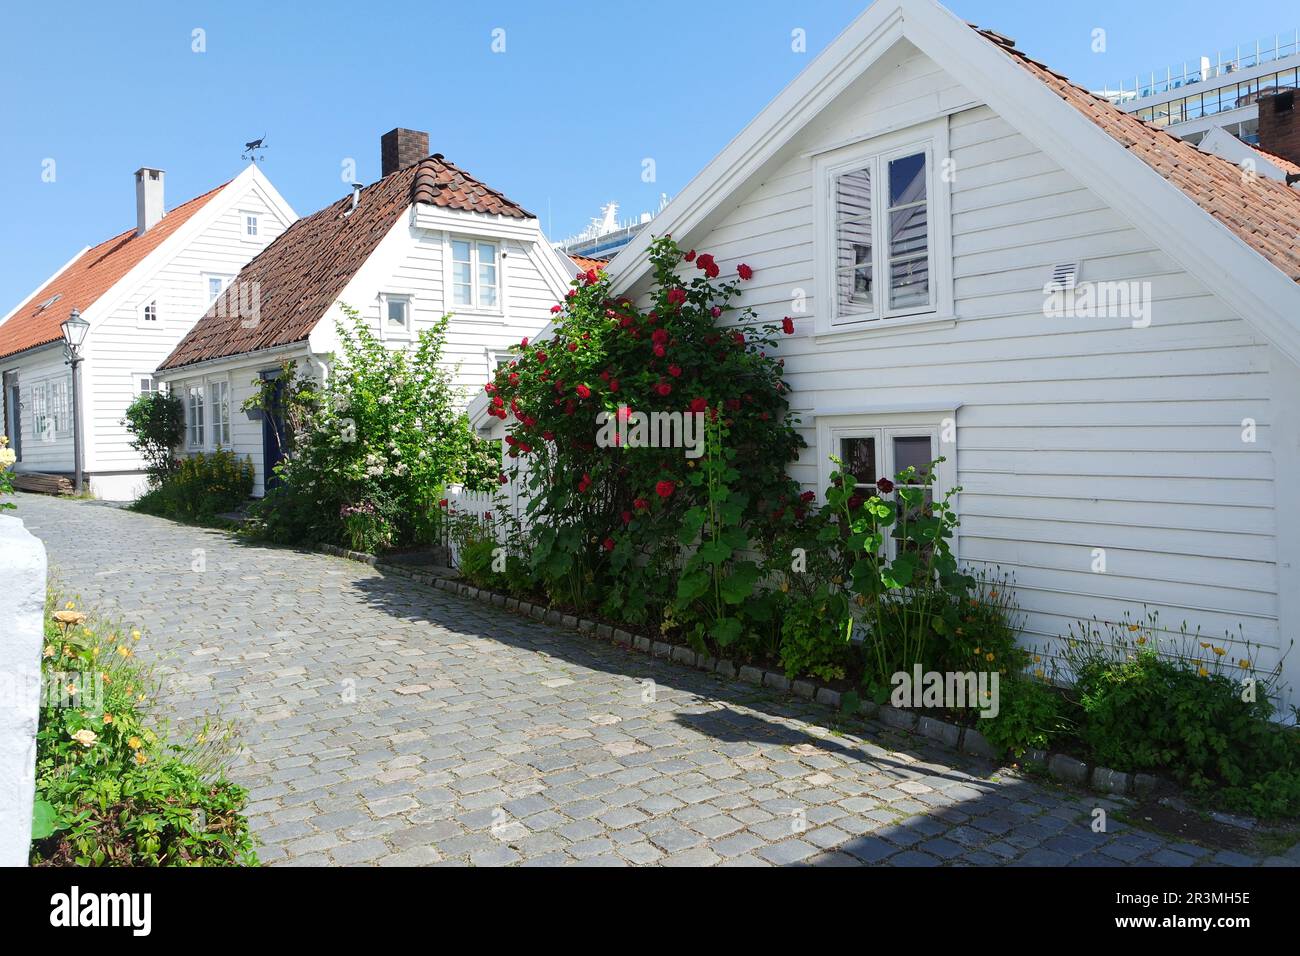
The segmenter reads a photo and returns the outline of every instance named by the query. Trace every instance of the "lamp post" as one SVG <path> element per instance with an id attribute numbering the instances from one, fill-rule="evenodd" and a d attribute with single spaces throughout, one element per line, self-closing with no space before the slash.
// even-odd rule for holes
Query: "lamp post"
<path id="1" fill-rule="evenodd" d="M 79 495 L 83 492 L 83 469 L 81 431 L 81 414 L 79 380 L 80 374 L 79 367 L 82 361 L 81 348 L 89 328 L 89 323 L 81 317 L 78 309 L 74 307 L 69 316 L 61 325 L 65 346 L 66 361 L 72 368 L 73 441 L 74 449 L 75 492 Z"/>

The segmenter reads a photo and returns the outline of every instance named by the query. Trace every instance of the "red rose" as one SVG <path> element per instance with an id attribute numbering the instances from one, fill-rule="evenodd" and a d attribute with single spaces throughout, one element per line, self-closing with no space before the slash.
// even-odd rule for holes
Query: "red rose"
<path id="1" fill-rule="evenodd" d="M 696 260 L 696 266 L 704 272 L 708 278 L 716 278 L 719 274 L 719 269 L 712 255 L 707 253 L 698 256 Z"/>
<path id="2" fill-rule="evenodd" d="M 653 343 L 660 346 L 667 343 L 669 336 L 667 330 L 663 329 L 656 329 L 652 334 L 651 338 Z"/>
<path id="3" fill-rule="evenodd" d="M 583 399 L 589 398 L 591 394 L 590 388 L 585 385 L 577 385 L 576 391 L 579 397 Z"/>
<path id="4" fill-rule="evenodd" d="M 738 266 L 737 271 L 738 275 L 741 280 L 750 280 L 753 276 L 753 271 L 751 267 L 743 263 Z"/>
<path id="5" fill-rule="evenodd" d="M 666 350 L 662 344 L 655 344 L 652 349 L 654 356 L 661 358 L 665 356 Z"/>
<path id="6" fill-rule="evenodd" d="M 617 380 L 611 380 L 609 384 L 610 389 L 611 393 L 617 393 L 619 390 L 619 384 Z"/>
<path id="7" fill-rule="evenodd" d="M 722 314 L 722 310 L 719 306 L 715 306 L 710 309 L 711 316 L 715 319 L 719 318 Z"/>
<path id="8" fill-rule="evenodd" d="M 622 521 L 625 525 L 629 524 L 633 516 L 631 512 L 627 511 L 623 511 L 621 514 Z"/>
<path id="9" fill-rule="evenodd" d="M 693 249 L 684 255 L 685 261 L 689 262 L 693 261 L 696 257 L 696 251 Z"/>
<path id="10" fill-rule="evenodd" d="M 794 323 L 792 318 L 787 316 L 782 319 L 782 326 L 783 332 L 788 335 L 794 333 Z"/>
<path id="11" fill-rule="evenodd" d="M 675 378 L 681 376 L 682 370 L 678 365 L 670 365 L 667 370 L 669 375 Z"/>
<path id="12" fill-rule="evenodd" d="M 525 349 L 529 343 L 529 337 L 524 337 L 521 341 L 520 346 Z M 557 309 L 561 307 L 556 306 Z"/>
<path id="13" fill-rule="evenodd" d="M 603 546 L 606 551 L 613 551 L 615 547 L 615 542 L 612 537 L 608 537 L 604 539 Z"/>
<path id="14" fill-rule="evenodd" d="M 633 503 L 635 510 L 646 510 L 649 506 L 649 502 L 645 499 L 641 498 L 636 498 Z"/>
<path id="15" fill-rule="evenodd" d="M 539 364 L 544 364 L 547 360 L 548 357 L 546 353 L 540 351 L 536 353 Z"/>
<path id="16" fill-rule="evenodd" d="M 736 345 L 745 345 L 745 336 L 743 332 L 737 332 L 733 334 L 733 340 Z"/>
<path id="17" fill-rule="evenodd" d="M 883 494 L 887 494 L 893 491 L 895 487 L 894 483 L 888 478 L 883 477 L 877 479 L 876 484 L 877 490 Z"/>
<path id="18" fill-rule="evenodd" d="M 496 386 L 491 383 L 487 383 L 484 387 L 485 393 L 492 394 L 496 392 Z"/>
<path id="19" fill-rule="evenodd" d="M 438 506 L 442 508 L 447 508 L 449 504 L 448 499 L 444 498 L 438 502 Z"/>
<path id="20" fill-rule="evenodd" d="M 671 496 L 675 490 L 675 484 L 671 481 L 664 480 L 657 483 L 655 489 L 658 496 L 665 499 Z"/>
<path id="21" fill-rule="evenodd" d="M 848 506 L 850 510 L 857 509 L 862 503 L 862 497 L 855 495 L 848 500 Z"/>
<path id="22" fill-rule="evenodd" d="M 667 295 L 667 300 L 671 306 L 679 306 L 687 300 L 686 292 L 680 288 L 672 288 Z"/>
<path id="23" fill-rule="evenodd" d="M 544 431 L 542 436 L 545 441 L 550 441 L 554 439 L 554 433 L 548 430 Z"/>
<path id="24" fill-rule="evenodd" d="M 707 408 L 707 400 L 702 397 L 697 397 L 690 402 L 689 410 L 693 413 L 703 413 Z"/>
<path id="25" fill-rule="evenodd" d="M 666 382 L 661 382 L 655 385 L 655 391 L 661 396 L 668 396 L 672 390 L 672 386 Z"/>
<path id="26" fill-rule="evenodd" d="M 508 477 L 504 473 L 500 473 L 498 479 L 500 484 L 507 484 L 509 481 Z"/>
<path id="27" fill-rule="evenodd" d="M 598 280 L 598 276 L 595 268 L 587 271 L 585 275 L 586 282 L 589 286 L 595 284 Z"/>
<path id="28" fill-rule="evenodd" d="M 578 349 L 578 344 L 575 342 L 570 342 L 567 346 L 567 350 L 572 353 Z"/>
<path id="29" fill-rule="evenodd" d="M 559 304 L 556 304 L 551 307 L 551 313 L 556 314 L 562 312 L 563 306 Z"/>
<path id="30" fill-rule="evenodd" d="M 800 496 L 800 500 L 805 503 L 811 503 L 815 498 L 815 493 L 812 491 L 805 491 Z"/>

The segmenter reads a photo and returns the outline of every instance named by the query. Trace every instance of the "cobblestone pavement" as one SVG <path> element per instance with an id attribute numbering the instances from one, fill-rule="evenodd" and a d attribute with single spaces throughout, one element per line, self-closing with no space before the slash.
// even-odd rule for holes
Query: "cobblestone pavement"
<path id="1" fill-rule="evenodd" d="M 249 812 L 264 862 L 278 864 L 899 865 L 1019 864 L 1146 865 L 1261 862 L 1234 852 L 1217 852 L 1132 829 L 1113 817 L 1122 804 L 1052 789 L 881 727 L 862 737 L 826 729 L 831 713 L 815 705 L 648 657 L 340 559 L 313 553 L 246 545 L 228 536 L 92 503 L 20 495 L 17 515 L 47 544 L 60 587 L 92 608 L 148 630 L 140 650 L 168 667 L 163 702 L 180 717 L 219 711 L 238 720 L 249 754 L 233 772 L 250 790 Z M 1113 811 L 1106 834 L 1091 832 L 1092 809 L 1100 804 Z M 1290 865 L 1300 861 L 1295 850 L 1262 862 Z"/>

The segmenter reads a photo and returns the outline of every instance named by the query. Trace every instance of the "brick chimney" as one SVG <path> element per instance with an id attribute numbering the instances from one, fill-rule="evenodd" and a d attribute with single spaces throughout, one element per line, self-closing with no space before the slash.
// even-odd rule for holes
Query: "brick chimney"
<path id="1" fill-rule="evenodd" d="M 159 169 L 143 167 L 135 172 L 136 203 L 137 209 L 137 235 L 141 235 L 160 221 L 164 213 L 164 172 Z"/>
<path id="2" fill-rule="evenodd" d="M 1297 116 L 1296 89 L 1281 89 L 1258 96 L 1258 123 L 1259 145 L 1261 149 L 1300 165 L 1300 120 Z"/>
<path id="3" fill-rule="evenodd" d="M 396 128 L 381 136 L 381 153 L 382 175 L 385 176 L 418 162 L 429 155 L 429 133 L 402 128 Z"/>

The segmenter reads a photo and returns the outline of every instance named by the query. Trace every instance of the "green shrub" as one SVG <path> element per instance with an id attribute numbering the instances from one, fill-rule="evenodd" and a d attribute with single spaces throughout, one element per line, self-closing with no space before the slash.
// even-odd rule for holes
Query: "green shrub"
<path id="1" fill-rule="evenodd" d="M 973 725 L 998 751 L 1009 751 L 1018 756 L 1030 749 L 1048 749 L 1056 738 L 1069 728 L 1066 704 L 1060 693 L 1041 680 L 1016 672 L 1012 672 L 999 679 L 998 710 L 996 716 L 974 720 Z"/>
<path id="2" fill-rule="evenodd" d="M 246 791 L 225 779 L 226 762 L 234 749 L 230 727 L 207 721 L 178 743 L 168 738 L 165 722 L 151 722 L 144 709 L 157 687 L 151 671 L 135 662 L 135 649 L 141 635 L 92 620 L 69 604 L 57 612 L 51 597 L 42 667 L 43 693 L 36 744 L 36 793 L 31 860 L 32 865 L 154 866 L 159 865 L 256 865 L 257 861 L 244 810 Z"/>
<path id="3" fill-rule="evenodd" d="M 1243 685 L 1227 676 L 1143 649 L 1126 661 L 1093 660 L 1082 668 L 1075 687 L 1083 714 L 1080 736 L 1098 762 L 1122 771 L 1148 772 L 1171 776 L 1197 794 L 1215 799 L 1225 806 L 1267 816 L 1300 814 L 1300 743 L 1295 732 L 1270 725 L 1272 708 L 1265 696 L 1243 700 Z"/>
<path id="4" fill-rule="evenodd" d="M 248 501 L 253 489 L 254 472 L 251 460 L 247 457 L 241 460 L 233 452 L 219 449 L 211 453 L 199 453 L 181 460 L 174 472 L 162 480 L 161 484 L 138 499 L 132 507 L 138 511 L 182 521 L 209 522 L 222 513 L 234 510 Z"/>
<path id="5" fill-rule="evenodd" d="M 845 679 L 852 663 L 853 647 L 849 639 L 850 632 L 842 622 L 843 617 L 827 614 L 827 602 L 834 600 L 829 595 L 823 595 L 821 600 L 791 602 L 784 607 L 779 652 L 781 664 L 789 678 L 808 675 L 827 681 Z"/>
<path id="6" fill-rule="evenodd" d="M 184 409 L 179 397 L 162 392 L 140 394 L 128 407 L 122 423 L 132 435 L 131 447 L 140 453 L 145 461 L 151 487 L 156 487 L 177 470 L 178 462 L 174 450 L 179 446 L 184 435 Z"/>
<path id="7" fill-rule="evenodd" d="M 285 365 L 278 380 L 260 382 L 260 391 L 243 407 L 283 416 L 290 448 L 276 469 L 279 481 L 253 509 L 254 533 L 281 543 L 331 543 L 362 551 L 431 543 L 437 538 L 439 524 L 435 506 L 443 486 L 459 482 L 476 491 L 500 474 L 500 445 L 475 437 L 462 410 L 463 396 L 454 389 L 442 362 L 447 316 L 421 332 L 411 349 L 390 349 L 371 332 L 357 310 L 345 307 L 346 320 L 337 324 L 341 353 L 324 382 L 299 374 L 293 362 Z"/>

